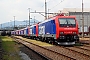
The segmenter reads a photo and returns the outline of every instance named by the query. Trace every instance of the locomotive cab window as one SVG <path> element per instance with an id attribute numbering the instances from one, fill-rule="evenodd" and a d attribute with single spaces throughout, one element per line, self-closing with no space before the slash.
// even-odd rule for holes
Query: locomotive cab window
<path id="1" fill-rule="evenodd" d="M 74 18 L 59 18 L 59 23 L 60 27 L 76 27 L 76 23 Z"/>

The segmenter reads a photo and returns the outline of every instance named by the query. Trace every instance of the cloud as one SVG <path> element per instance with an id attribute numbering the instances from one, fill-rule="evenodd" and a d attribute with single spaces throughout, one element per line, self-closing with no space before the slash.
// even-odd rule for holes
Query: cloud
<path id="1" fill-rule="evenodd" d="M 33 12 L 36 10 L 36 11 L 43 12 L 45 11 L 45 6 L 44 8 L 45 4 L 45 0 L 0 0 L 0 24 L 3 23 L 7 22 L 14 19 L 13 16 L 16 16 L 16 20 L 28 20 L 28 12 L 29 12 L 28 8 L 31 8 L 30 11 Z M 50 12 L 58 12 L 58 10 L 65 8 L 81 8 L 81 6 L 82 0 L 46 0 L 47 2 L 47 9 L 50 9 Z M 36 19 L 39 20 L 44 20 L 44 17 L 41 15 L 37 13 L 38 14 L 34 13 L 31 13 L 31 18 L 34 18 L 34 15 Z M 90 5 L 90 0 L 84 0 L 84 7 L 86 8 L 90 8 L 89 3 Z"/>

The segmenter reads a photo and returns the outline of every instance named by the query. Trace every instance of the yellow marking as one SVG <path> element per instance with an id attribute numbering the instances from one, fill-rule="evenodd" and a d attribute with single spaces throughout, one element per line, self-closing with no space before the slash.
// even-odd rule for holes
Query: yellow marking
<path id="1" fill-rule="evenodd" d="M 32 43 L 40 46 L 53 46 L 53 45 L 43 42 L 35 40 L 29 39 L 24 38 L 19 36 L 20 37 L 16 36 L 14 36 L 20 38 L 24 40 Z"/>
<path id="2" fill-rule="evenodd" d="M 40 46 L 54 46 L 52 45 L 44 42 L 33 40 L 29 39 L 26 41 L 32 42 L 30 43 L 36 44 Z"/>

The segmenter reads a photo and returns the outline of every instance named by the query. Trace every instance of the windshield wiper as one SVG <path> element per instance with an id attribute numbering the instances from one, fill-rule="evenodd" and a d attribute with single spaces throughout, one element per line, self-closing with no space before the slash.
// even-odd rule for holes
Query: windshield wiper
<path id="1" fill-rule="evenodd" d="M 74 26 L 73 25 L 68 19 L 68 24 L 69 22 L 68 26 L 70 23 L 70 26 Z"/>

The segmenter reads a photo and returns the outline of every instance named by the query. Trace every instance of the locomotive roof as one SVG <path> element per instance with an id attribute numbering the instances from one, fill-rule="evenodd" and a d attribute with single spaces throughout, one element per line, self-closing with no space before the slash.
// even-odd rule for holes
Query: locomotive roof
<path id="1" fill-rule="evenodd" d="M 75 16 L 55 16 L 55 17 L 48 19 L 38 24 L 40 24 L 45 23 L 52 20 L 55 20 L 56 17 L 61 18 L 66 18 L 64 17 L 71 18 L 75 18 Z"/>
<path id="2" fill-rule="evenodd" d="M 40 24 L 53 20 L 55 20 L 56 17 L 55 17 L 48 19 L 40 23 L 38 24 Z"/>

